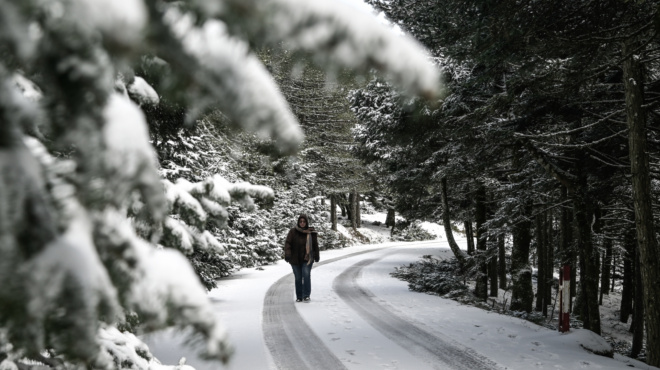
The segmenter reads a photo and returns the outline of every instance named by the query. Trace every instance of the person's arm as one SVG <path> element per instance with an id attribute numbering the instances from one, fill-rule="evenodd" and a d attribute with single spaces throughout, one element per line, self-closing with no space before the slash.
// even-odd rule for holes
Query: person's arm
<path id="1" fill-rule="evenodd" d="M 291 257 L 292 249 L 292 248 L 291 244 L 293 235 L 292 234 L 293 229 L 291 229 L 288 234 L 285 242 L 284 251 L 284 258 L 286 262 L 289 262 Z"/>

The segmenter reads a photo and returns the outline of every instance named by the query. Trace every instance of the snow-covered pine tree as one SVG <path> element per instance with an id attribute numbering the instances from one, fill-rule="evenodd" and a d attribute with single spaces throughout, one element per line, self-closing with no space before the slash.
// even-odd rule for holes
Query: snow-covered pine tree
<path id="1" fill-rule="evenodd" d="M 283 94 L 301 125 L 306 137 L 305 143 L 300 153 L 302 160 L 310 164 L 317 177 L 314 189 L 318 195 L 331 198 L 330 212 L 335 213 L 337 200 L 345 199 L 346 195 L 355 191 L 364 192 L 372 189 L 367 167 L 353 153 L 355 143 L 352 132 L 358 122 L 350 108 L 348 98 L 349 90 L 358 86 L 349 71 L 335 72 L 333 77 L 328 78 L 320 68 L 314 66 L 310 61 L 294 59 L 291 52 L 279 49 L 272 49 L 259 54 L 270 68 Z M 332 229 L 337 231 L 336 214 L 332 214 Z"/>
<path id="2" fill-rule="evenodd" d="M 247 46 L 286 43 L 288 49 L 313 54 L 320 66 L 342 65 L 364 71 L 378 67 L 408 91 L 428 97 L 438 96 L 438 78 L 424 52 L 408 38 L 397 36 L 368 17 L 357 18 L 347 7 L 331 1 L 275 0 L 194 0 L 175 3 L 155 0 L 88 0 L 20 1 L 0 0 L 0 259 L 0 349 L 5 367 L 26 358 L 54 366 L 82 366 L 92 368 L 157 368 L 157 364 L 132 335 L 119 333 L 117 327 L 150 330 L 167 326 L 192 327 L 191 336 L 204 356 L 225 361 L 232 352 L 195 273 L 181 251 L 194 244 L 215 245 L 203 227 L 212 215 L 222 220 L 232 200 L 250 206 L 253 196 L 271 196 L 270 190 L 244 183 L 233 183 L 216 176 L 194 181 L 161 181 L 142 109 L 127 97 L 131 94 L 141 104 L 154 104 L 156 96 L 140 79 L 131 79 L 130 68 L 144 55 L 155 55 L 172 74 L 172 89 L 177 89 L 189 123 L 211 108 L 219 108 L 236 126 L 274 138 L 281 152 L 295 152 L 302 139 L 301 130 L 265 68 Z M 158 91 L 166 97 L 172 91 Z"/>

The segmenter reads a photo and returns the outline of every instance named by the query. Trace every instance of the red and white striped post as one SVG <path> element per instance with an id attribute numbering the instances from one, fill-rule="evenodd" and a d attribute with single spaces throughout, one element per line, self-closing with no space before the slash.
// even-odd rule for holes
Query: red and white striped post
<path id="1" fill-rule="evenodd" d="M 560 332 L 565 332 L 569 331 L 570 325 L 570 308 L 571 304 L 570 285 L 570 265 L 564 265 L 560 271 L 560 300 L 559 307 L 560 305 L 559 320 L 559 328 L 558 328 Z"/>

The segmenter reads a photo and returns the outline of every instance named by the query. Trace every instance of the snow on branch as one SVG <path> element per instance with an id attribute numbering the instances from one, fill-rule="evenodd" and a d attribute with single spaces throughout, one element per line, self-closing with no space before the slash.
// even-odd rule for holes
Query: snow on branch
<path id="1" fill-rule="evenodd" d="M 50 325 L 63 325 L 70 326 L 71 333 L 60 341 L 55 342 L 56 350 L 75 348 L 74 355 L 81 359 L 93 358 L 98 354 L 99 344 L 96 338 L 98 327 L 97 315 L 112 323 L 123 317 L 117 298 L 117 292 L 96 251 L 92 238 L 92 225 L 86 211 L 79 207 L 75 217 L 64 234 L 49 244 L 23 267 L 30 299 L 27 305 L 29 319 L 23 329 L 29 336 L 36 350 L 43 344 Z M 56 313 L 66 312 L 65 316 Z"/>
<path id="2" fill-rule="evenodd" d="M 265 186 L 255 185 L 245 182 L 232 183 L 217 174 L 202 181 L 193 183 L 181 178 L 174 184 L 167 180 L 161 180 L 164 186 L 169 208 L 176 216 L 167 218 L 164 224 L 165 234 L 163 244 L 175 246 L 184 253 L 188 254 L 193 252 L 195 246 L 202 249 L 213 248 L 222 253 L 226 250 L 206 229 L 207 222 L 212 221 L 219 226 L 225 226 L 229 217 L 227 208 L 233 201 L 240 204 L 249 211 L 254 209 L 254 198 L 266 200 L 272 200 L 274 196 L 273 190 Z"/>
<path id="3" fill-rule="evenodd" d="M 199 283 L 199 278 L 184 255 L 180 251 L 170 248 L 156 247 L 138 237 L 124 215 L 115 210 L 108 209 L 95 221 L 103 225 L 102 229 L 95 230 L 95 241 L 98 247 L 105 250 L 103 262 L 113 278 L 115 285 L 126 286 L 126 290 L 121 293 L 121 302 L 128 311 L 137 313 L 143 330 L 150 331 L 172 326 L 182 327 L 191 326 L 191 338 L 205 347 L 202 353 L 205 357 L 226 361 L 231 352 L 223 329 L 214 314 L 205 290 Z"/>
<path id="4" fill-rule="evenodd" d="M 232 185 L 229 191 L 233 198 L 246 208 L 250 210 L 254 209 L 254 203 L 252 198 L 273 199 L 274 195 L 273 190 L 267 187 L 256 185 L 252 185 L 246 182 L 239 182 Z"/>
<path id="5" fill-rule="evenodd" d="M 147 8 L 142 0 L 124 0 L 120 2 L 113 0 L 73 0 L 65 2 L 59 2 L 48 8 L 49 12 L 66 14 L 69 21 L 75 22 L 77 29 L 89 34 L 100 33 L 105 37 L 105 42 L 119 46 L 136 46 L 142 39 L 144 31 L 147 25 Z"/>
<path id="6" fill-rule="evenodd" d="M 274 138 L 283 152 L 294 152 L 303 138 L 302 131 L 273 79 L 261 62 L 250 52 L 247 44 L 227 33 L 225 24 L 217 20 L 210 20 L 198 27 L 192 15 L 181 13 L 177 8 L 170 8 L 165 14 L 165 22 L 183 47 L 183 51 L 193 58 L 198 64 L 187 68 L 201 67 L 201 71 L 190 71 L 201 90 L 193 100 L 192 117 L 212 107 L 219 107 L 221 111 L 235 123 L 247 130 Z"/>
<path id="7" fill-rule="evenodd" d="M 105 195 L 112 204 L 122 207 L 133 191 L 138 189 L 154 220 L 159 221 L 164 218 L 165 202 L 159 176 L 156 169 L 157 161 L 155 152 L 149 141 L 149 136 L 145 116 L 138 106 L 129 99 L 117 93 L 111 95 L 102 112 L 106 123 L 103 127 L 104 159 L 106 170 L 109 174 L 105 179 L 112 192 L 106 192 Z"/>
<path id="8" fill-rule="evenodd" d="M 164 222 L 163 227 L 165 231 L 165 235 L 163 237 L 163 242 L 167 242 L 169 237 L 175 242 L 167 244 L 177 245 L 181 251 L 187 254 L 191 254 L 194 249 L 194 244 L 195 238 L 193 235 L 194 231 L 189 229 L 189 227 L 182 222 L 169 217 L 167 217 Z"/>
<path id="9" fill-rule="evenodd" d="M 440 78 L 438 69 L 432 64 L 430 56 L 417 41 L 406 35 L 397 34 L 379 21 L 373 15 L 360 12 L 342 2 L 333 0 L 229 0 L 221 2 L 217 1 L 197 1 L 196 4 L 209 15 L 217 15 L 228 24 L 233 32 L 242 33 L 249 32 L 250 39 L 269 45 L 279 45 L 283 43 L 290 51 L 301 51 L 312 54 L 317 62 L 329 68 L 336 66 L 348 67 L 356 71 L 367 72 L 373 68 L 384 73 L 395 83 L 408 92 L 431 100 L 442 95 Z"/>
<path id="10" fill-rule="evenodd" d="M 207 215 L 204 209 L 197 199 L 191 193 L 194 184 L 184 179 L 178 179 L 175 185 L 167 180 L 162 180 L 165 190 L 170 210 L 179 213 L 185 219 L 197 220 L 202 223 L 206 221 Z M 189 223 L 193 224 L 194 220 Z"/>
<path id="11" fill-rule="evenodd" d="M 216 319 L 205 290 L 199 283 L 199 279 L 185 257 L 177 251 L 172 249 L 155 249 L 139 239 L 135 239 L 134 244 L 137 250 L 142 270 L 145 275 L 133 288 L 132 295 L 142 317 L 147 318 L 146 324 L 152 329 L 170 326 L 173 323 L 181 328 L 190 325 L 196 330 L 189 336 L 192 341 L 202 341 L 205 345 L 201 353 L 202 357 L 219 359 L 225 361 L 232 351 L 227 342 L 225 332 Z"/>
<path id="12" fill-rule="evenodd" d="M 148 346 L 137 338 L 134 334 L 127 332 L 120 332 L 117 328 L 109 326 L 102 326 L 99 330 L 98 338 L 103 349 L 115 364 L 122 364 L 123 368 L 158 370 L 193 370 L 193 368 L 184 364 L 181 366 L 170 366 L 162 365 L 150 352 Z"/>
<path id="13" fill-rule="evenodd" d="M 142 78 L 135 76 L 133 81 L 126 85 L 127 93 L 136 101 L 141 105 L 158 105 L 160 98 L 155 90 Z"/>

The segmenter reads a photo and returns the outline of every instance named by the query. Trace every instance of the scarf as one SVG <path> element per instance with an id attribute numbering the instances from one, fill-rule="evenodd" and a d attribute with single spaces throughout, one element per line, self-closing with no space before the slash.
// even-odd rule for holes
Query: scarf
<path id="1" fill-rule="evenodd" d="M 305 250 L 306 251 L 305 256 L 307 260 L 307 265 L 311 265 L 313 258 L 311 257 L 312 241 L 312 235 L 313 233 L 317 233 L 315 230 L 311 229 L 303 229 L 296 225 L 295 227 L 297 231 L 307 234 Z"/>

